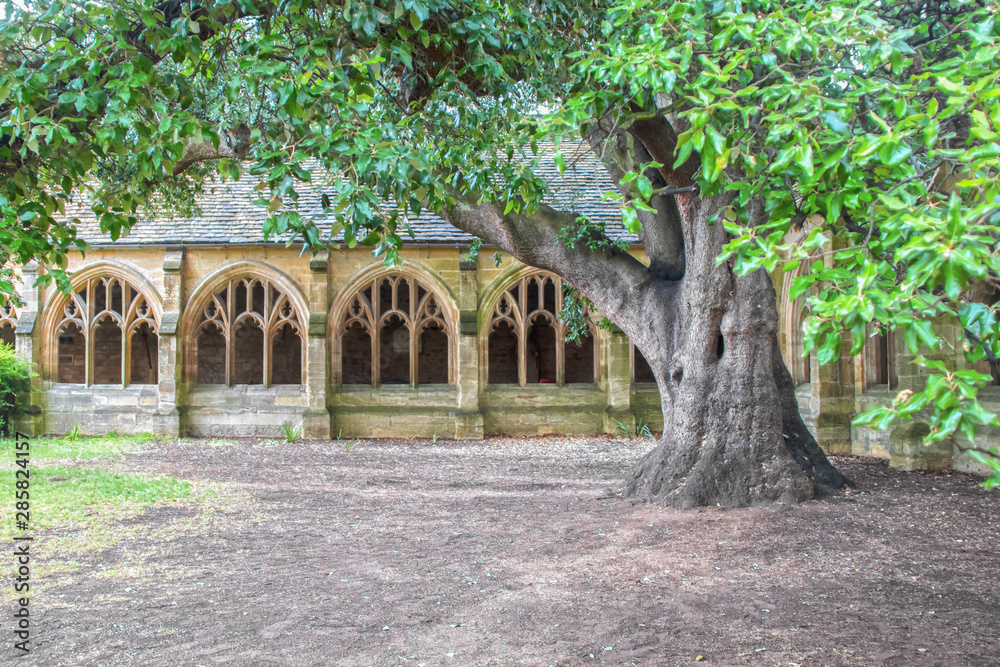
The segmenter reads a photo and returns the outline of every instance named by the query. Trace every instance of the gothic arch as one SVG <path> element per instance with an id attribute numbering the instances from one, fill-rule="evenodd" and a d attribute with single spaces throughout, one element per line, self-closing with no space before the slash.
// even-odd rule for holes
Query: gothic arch
<path id="1" fill-rule="evenodd" d="M 479 333 L 482 383 L 487 384 L 591 384 L 596 383 L 599 369 L 598 356 L 599 351 L 597 327 L 588 319 L 589 336 L 578 346 L 565 342 L 566 328 L 560 317 L 563 297 L 562 278 L 551 272 L 521 264 L 516 264 L 507 269 L 484 291 L 479 310 Z M 512 356 L 516 356 L 516 371 L 511 366 Z"/>
<path id="2" fill-rule="evenodd" d="M 155 348 L 158 344 L 158 329 L 162 312 L 162 302 L 158 292 L 148 279 L 130 266 L 118 262 L 102 261 L 85 266 L 70 276 L 71 294 L 53 293 L 45 307 L 41 325 L 43 378 L 55 382 L 68 381 L 75 384 L 108 384 L 123 385 L 134 384 L 140 375 L 133 366 L 133 359 L 139 360 L 134 344 L 141 338 L 148 349 L 150 338 Z M 158 358 L 147 349 L 147 365 L 138 383 L 156 383 L 158 379 Z M 95 343 L 108 348 L 108 354 L 96 354 Z M 61 363 L 77 367 L 72 373 L 60 368 Z M 73 354 L 60 355 L 60 349 L 72 346 Z"/>
<path id="3" fill-rule="evenodd" d="M 287 275 L 262 262 L 246 260 L 229 265 L 206 277 L 191 295 L 184 310 L 180 335 L 188 352 L 185 356 L 185 378 L 192 384 L 219 384 L 229 386 L 236 384 L 305 384 L 304 365 L 307 341 L 308 311 L 307 302 L 299 286 Z M 209 341 L 213 345 L 211 353 L 218 357 L 208 372 L 206 359 Z"/>
<path id="4" fill-rule="evenodd" d="M 415 386 L 422 384 L 454 384 L 456 380 L 459 309 L 449 288 L 436 274 L 409 260 L 401 266 L 389 269 L 377 264 L 358 271 L 338 292 L 331 306 L 328 321 L 332 384 L 336 386 L 397 384 Z"/>

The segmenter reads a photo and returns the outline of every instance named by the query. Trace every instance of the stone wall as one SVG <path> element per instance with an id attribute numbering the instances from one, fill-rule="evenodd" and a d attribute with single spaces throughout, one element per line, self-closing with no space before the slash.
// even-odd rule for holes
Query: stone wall
<path id="1" fill-rule="evenodd" d="M 916 355 L 908 350 L 900 331 L 891 331 L 884 335 L 872 335 L 860 355 L 850 355 L 850 336 L 845 334 L 840 358 L 828 365 L 818 366 L 815 350 L 804 359 L 800 327 L 803 304 L 800 300 L 790 303 L 786 300 L 778 302 L 781 324 L 779 335 L 783 358 L 809 381 L 796 389 L 801 417 L 825 451 L 838 455 L 868 456 L 887 459 L 894 468 L 932 470 L 953 469 L 986 474 L 987 468 L 973 459 L 966 450 L 972 445 L 960 437 L 925 446 L 922 441 L 929 429 L 919 414 L 915 420 L 896 425 L 892 430 L 881 431 L 851 424 L 858 415 L 876 406 L 890 404 L 902 390 L 922 390 L 926 380 L 926 371 L 911 363 Z M 942 362 L 950 370 L 969 368 L 959 345 L 943 350 L 931 351 L 924 347 L 917 353 Z M 1000 413 L 1000 387 L 986 387 L 980 391 L 980 401 L 987 410 Z M 947 340 L 960 341 L 964 337 L 956 321 L 935 321 L 935 330 Z M 977 437 L 977 447 L 1000 446 L 1000 429 L 983 429 Z M 787 294 L 789 276 L 776 271 L 771 277 L 779 294 Z M 832 261 L 828 255 L 823 261 Z"/>
<path id="2" fill-rule="evenodd" d="M 458 326 L 468 313 L 475 319 L 484 287 L 517 264 L 505 256 L 500 270 L 491 262 L 462 263 L 460 247 L 412 247 L 403 252 L 408 264 L 424 272 L 418 282 L 438 293 L 453 328 L 445 332 L 432 323 L 417 339 L 416 379 L 410 377 L 409 351 L 390 329 L 383 329 L 381 369 L 382 386 L 371 387 L 371 346 L 368 334 L 348 335 L 332 350 L 333 335 L 328 324 L 332 303 L 355 288 L 358 275 L 368 275 L 379 266 L 365 250 L 345 251 L 330 257 L 302 257 L 298 250 L 273 247 L 159 248 L 119 246 L 99 249 L 71 260 L 70 272 L 91 277 L 103 267 L 137 287 L 157 307 L 159 331 L 133 334 L 128 344 L 129 386 L 121 388 L 122 346 L 120 329 L 109 321 L 95 331 L 90 387 L 86 385 L 86 341 L 81 331 L 60 340 L 51 328 L 59 317 L 45 308 L 59 296 L 50 288 L 38 288 L 37 322 L 25 344 L 42 370 L 36 415 L 22 421 L 37 432 L 64 433 L 78 424 L 84 432 L 148 430 L 196 436 L 280 436 L 282 424 L 303 425 L 309 437 L 480 437 L 488 433 L 599 433 L 611 430 L 608 414 L 629 414 L 629 358 L 618 353 L 613 371 L 605 357 L 605 332 L 584 340 L 584 346 L 565 345 L 566 385 L 540 382 L 556 379 L 556 342 L 551 327 L 540 322 L 527 344 L 527 386 L 518 386 L 517 337 L 491 361 L 504 366 L 513 385 L 482 384 L 475 323 Z M 289 327 L 273 335 L 267 361 L 263 347 L 263 330 L 250 323 L 236 329 L 228 356 L 226 338 L 212 326 L 199 328 L 206 300 L 239 274 L 280 281 L 297 295 L 302 336 Z M 654 389 L 642 394 L 657 423 L 660 412 Z M 626 387 L 622 399 L 609 396 L 611 387 Z M 264 385 L 266 364 L 271 363 L 271 386 Z M 332 365 L 339 370 L 339 382 L 328 372 Z M 227 355 L 231 360 L 231 377 L 226 376 Z M 601 353 L 594 367 L 594 347 Z"/>
<path id="3" fill-rule="evenodd" d="M 130 386 L 125 388 L 111 385 L 96 385 L 89 387 L 78 385 L 56 384 L 43 391 L 42 397 L 44 424 L 43 432 L 49 434 L 64 434 L 78 426 L 82 434 L 104 434 L 114 430 L 120 433 L 133 433 L 148 432 L 166 434 L 177 434 L 176 419 L 162 413 L 159 408 L 159 393 L 155 385 Z"/>

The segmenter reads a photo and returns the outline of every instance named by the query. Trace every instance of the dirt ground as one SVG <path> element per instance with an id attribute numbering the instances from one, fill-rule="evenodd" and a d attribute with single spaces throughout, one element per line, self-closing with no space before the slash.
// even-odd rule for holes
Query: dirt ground
<path id="1" fill-rule="evenodd" d="M 981 491 L 974 476 L 898 473 L 879 461 L 842 459 L 836 462 L 858 485 L 856 491 L 782 511 L 764 509 L 673 511 L 615 498 L 615 489 L 650 445 L 650 441 L 549 438 L 488 440 L 482 443 L 370 441 L 287 443 L 249 440 L 165 442 L 146 447 L 113 464 L 116 468 L 218 483 L 224 494 L 218 502 L 164 504 L 131 521 L 136 529 L 109 551 L 85 555 L 77 569 L 50 574 L 32 604 L 34 650 L 17 664 L 57 665 L 782 665 L 1000 665 L 1000 493 Z M 13 662 L 7 609 L 1 661 Z"/>

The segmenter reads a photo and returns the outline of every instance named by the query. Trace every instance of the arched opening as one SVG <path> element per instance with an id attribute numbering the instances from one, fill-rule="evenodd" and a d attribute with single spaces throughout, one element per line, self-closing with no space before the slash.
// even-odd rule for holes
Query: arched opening
<path id="1" fill-rule="evenodd" d="M 219 385 L 226 383 L 226 338 L 220 326 L 214 322 L 209 322 L 203 325 L 197 340 L 197 348 L 196 383 L 210 385 L 214 384 Z"/>
<path id="2" fill-rule="evenodd" d="M 340 338 L 340 384 L 345 385 L 369 384 L 390 385 L 448 384 L 451 380 L 450 364 L 452 339 L 449 333 L 449 324 L 434 293 L 412 278 L 393 273 L 369 279 L 350 294 L 349 304 L 344 311 L 331 315 L 339 320 L 339 331 L 334 328 L 334 343 Z"/>
<path id="3" fill-rule="evenodd" d="M 341 342 L 341 383 L 348 385 L 368 385 L 372 383 L 372 366 L 371 359 L 372 351 L 370 334 L 361 322 L 354 322 L 343 334 Z"/>
<path id="4" fill-rule="evenodd" d="M 86 341 L 83 330 L 77 323 L 69 322 L 58 333 L 58 368 L 57 372 L 58 382 L 65 383 L 83 384 L 86 380 Z"/>
<path id="5" fill-rule="evenodd" d="M 158 380 L 158 337 L 152 326 L 147 322 L 142 322 L 132 333 L 130 343 L 130 369 L 129 374 L 130 384 L 156 384 Z"/>
<path id="6" fill-rule="evenodd" d="M 277 329 L 272 338 L 272 351 L 271 355 L 272 373 L 272 384 L 301 384 L 302 354 L 303 342 L 294 326 L 286 323 Z"/>
<path id="7" fill-rule="evenodd" d="M 449 343 L 447 334 L 441 323 L 432 320 L 421 334 L 418 343 L 418 384 L 447 384 L 449 380 Z"/>
<path id="8" fill-rule="evenodd" d="M 585 306 L 581 304 L 573 305 L 588 324 L 588 333 L 582 336 L 579 343 L 565 340 L 569 329 L 561 318 L 564 305 L 564 296 L 569 286 L 553 273 L 534 270 L 523 274 L 499 295 L 491 316 L 486 352 L 488 359 L 487 380 L 489 384 L 592 384 L 596 383 L 597 359 L 596 329 Z"/>
<path id="9" fill-rule="evenodd" d="M 14 347 L 16 343 L 16 330 L 18 315 L 17 309 L 9 299 L 0 305 L 0 342 Z"/>
<path id="10" fill-rule="evenodd" d="M 890 331 L 884 331 L 872 335 L 867 342 L 865 352 L 865 380 L 867 388 L 877 388 L 896 389 L 898 384 L 895 367 L 895 348 Z"/>
<path id="11" fill-rule="evenodd" d="M 259 385 L 298 385 L 304 383 L 304 341 L 299 314 L 289 296 L 265 278 L 240 277 L 230 280 L 207 300 L 202 310 L 199 324 L 198 353 L 194 370 L 198 384 Z"/>
<path id="12" fill-rule="evenodd" d="M 252 385 L 264 383 L 264 333 L 259 322 L 249 317 L 238 322 L 234 330 L 233 363 L 233 384 L 241 384 Z"/>
<path id="13" fill-rule="evenodd" d="M 518 337 L 516 332 L 508 321 L 500 321 L 495 326 L 488 339 L 488 384 L 519 384 L 518 369 Z"/>
<path id="14" fill-rule="evenodd" d="M 60 323 L 53 333 L 57 361 L 56 376 L 58 382 L 86 383 L 96 385 L 155 384 L 158 380 L 158 322 L 148 297 L 125 279 L 104 275 L 95 275 L 74 286 L 74 293 L 67 298 L 58 298 L 51 306 L 59 311 Z"/>
<path id="15" fill-rule="evenodd" d="M 122 384 L 122 330 L 118 323 L 110 316 L 106 316 L 99 321 L 93 332 L 93 351 L 94 355 L 93 368 L 93 384 L 108 384 L 117 385 Z"/>
<path id="16" fill-rule="evenodd" d="M 570 384 L 591 384 L 595 382 L 594 356 L 594 337 L 590 333 L 580 337 L 580 343 L 565 342 L 565 383 Z"/>
<path id="17" fill-rule="evenodd" d="M 526 339 L 525 361 L 526 383 L 554 384 L 557 379 L 556 330 L 546 318 L 537 318 L 528 329 Z"/>
<path id="18" fill-rule="evenodd" d="M 392 314 L 383 324 L 379 332 L 380 346 L 380 356 L 379 375 L 381 384 L 410 384 L 410 333 L 404 320 L 398 314 Z"/>

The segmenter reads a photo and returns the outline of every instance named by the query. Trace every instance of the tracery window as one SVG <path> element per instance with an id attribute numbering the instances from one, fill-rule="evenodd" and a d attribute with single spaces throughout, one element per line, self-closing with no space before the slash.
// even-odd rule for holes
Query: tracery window
<path id="1" fill-rule="evenodd" d="M 501 294 L 491 316 L 486 353 L 487 379 L 488 384 L 588 384 L 597 382 L 595 331 L 593 325 L 588 322 L 589 333 L 581 337 L 580 344 L 565 341 L 566 327 L 558 316 L 562 309 L 563 290 L 561 278 L 549 272 L 534 272 L 523 276 Z"/>
<path id="2" fill-rule="evenodd" d="M 278 286 L 265 279 L 244 277 L 228 281 L 224 287 L 215 293 L 204 307 L 196 333 L 197 384 L 246 385 L 302 384 L 304 335 L 300 318 L 289 296 Z"/>
<path id="3" fill-rule="evenodd" d="M 130 283 L 120 278 L 104 276 L 91 278 L 82 284 L 63 306 L 62 317 L 56 328 L 58 356 L 57 382 L 91 385 L 106 384 L 114 385 L 153 384 L 158 383 L 158 322 L 146 296 Z"/>
<path id="4" fill-rule="evenodd" d="M 435 293 L 412 278 L 397 274 L 389 274 L 369 280 L 354 293 L 339 324 L 340 348 L 340 383 L 346 385 L 401 385 L 450 384 L 452 379 L 450 324 Z"/>
<path id="5" fill-rule="evenodd" d="M 16 308 L 12 302 L 8 301 L 0 307 L 0 341 L 14 347 L 16 342 L 15 331 L 16 331 L 18 314 Z"/>

